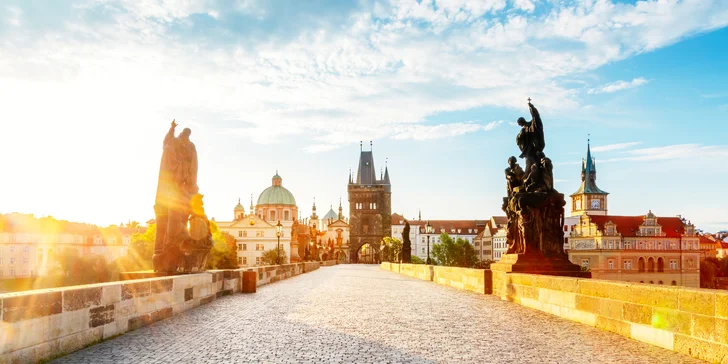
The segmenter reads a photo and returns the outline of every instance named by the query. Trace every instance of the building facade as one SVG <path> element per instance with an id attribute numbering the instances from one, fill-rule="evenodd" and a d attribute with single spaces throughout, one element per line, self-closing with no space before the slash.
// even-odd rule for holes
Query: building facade
<path id="1" fill-rule="evenodd" d="M 409 220 L 410 228 L 411 254 L 425 261 L 427 258 L 427 245 L 429 236 L 429 246 L 431 251 L 433 245 L 441 242 L 440 237 L 442 233 L 446 233 L 456 240 L 459 238 L 465 240 L 469 243 L 474 246 L 479 233 L 485 230 L 488 220 L 422 220 L 420 215 L 417 219 Z M 391 236 L 402 240 L 402 234 L 405 219 L 402 215 L 394 213 L 391 217 Z M 427 234 L 425 230 L 425 226 L 429 222 L 435 231 L 431 234 Z"/>
<path id="2" fill-rule="evenodd" d="M 658 217 L 651 212 L 640 216 L 624 216 L 608 215 L 607 200 L 608 193 L 598 188 L 596 184 L 596 164 L 587 145 L 587 157 L 582 164 L 582 181 L 578 190 L 571 195 L 572 217 L 578 218 L 578 222 L 565 221 L 564 231 L 570 235 L 565 242 L 570 261 L 581 266 L 592 273 L 592 278 L 643 283 L 699 287 L 700 241 L 694 226 L 680 217 Z"/>
<path id="3" fill-rule="evenodd" d="M 361 150 L 356 178 L 354 179 L 349 175 L 348 191 L 350 236 L 349 255 L 350 262 L 374 263 L 378 261 L 377 254 L 381 249 L 380 244 L 384 237 L 391 236 L 391 184 L 387 167 L 379 180 L 377 178 L 372 151 L 365 151 Z M 364 254 L 359 253 L 364 248 Z M 364 258 L 360 261 L 360 254 Z"/>
<path id="4" fill-rule="evenodd" d="M 298 208 L 293 194 L 283 186 L 281 177 L 277 172 L 272 178 L 272 185 L 260 193 L 257 202 L 253 207 L 252 196 L 249 211 L 246 215 L 244 208 L 239 201 L 233 210 L 233 221 L 215 221 L 220 229 L 236 238 L 238 265 L 243 267 L 261 265 L 263 252 L 281 247 L 289 261 L 300 261 L 296 244 L 292 245 L 293 227 L 298 215 Z M 280 242 L 276 234 L 277 230 L 276 225 L 280 222 L 282 226 Z"/>
<path id="5" fill-rule="evenodd" d="M 60 260 L 69 255 L 90 258 L 99 257 L 108 263 L 127 255 L 131 242 L 132 233 L 143 233 L 146 229 L 141 227 L 135 228 L 129 228 L 113 226 L 102 228 L 93 225 L 67 222 L 54 223 L 55 228 L 48 228 L 42 221 L 46 218 L 37 219 L 28 215 L 18 214 L 4 215 L 0 237 L 0 279 L 30 278 L 55 274 L 60 266 Z"/>

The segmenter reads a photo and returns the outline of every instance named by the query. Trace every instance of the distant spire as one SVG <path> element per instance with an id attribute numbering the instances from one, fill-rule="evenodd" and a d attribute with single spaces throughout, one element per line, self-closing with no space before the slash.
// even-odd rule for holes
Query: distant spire
<path id="1" fill-rule="evenodd" d="M 250 214 L 254 214 L 253 196 L 253 195 L 251 192 L 250 203 Z"/>
<path id="2" fill-rule="evenodd" d="M 418 219 L 418 221 L 421 221 L 421 209 L 417 209 L 419 210 Z"/>
<path id="3" fill-rule="evenodd" d="M 373 151 L 373 142 L 374 141 L 370 140 L 370 151 Z"/>
<path id="4" fill-rule="evenodd" d="M 360 141 L 360 152 L 363 151 L 363 141 Z"/>

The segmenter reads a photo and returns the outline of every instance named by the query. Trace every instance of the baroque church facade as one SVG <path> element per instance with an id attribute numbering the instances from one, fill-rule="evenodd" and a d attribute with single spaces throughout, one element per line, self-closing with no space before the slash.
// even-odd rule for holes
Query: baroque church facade
<path id="1" fill-rule="evenodd" d="M 349 174 L 348 196 L 350 220 L 349 245 L 349 258 L 351 263 L 375 263 L 379 261 L 380 244 L 384 238 L 391 236 L 392 211 L 391 206 L 391 183 L 387 166 L 378 179 L 370 143 L 370 150 L 365 152 L 361 146 L 356 178 Z"/>

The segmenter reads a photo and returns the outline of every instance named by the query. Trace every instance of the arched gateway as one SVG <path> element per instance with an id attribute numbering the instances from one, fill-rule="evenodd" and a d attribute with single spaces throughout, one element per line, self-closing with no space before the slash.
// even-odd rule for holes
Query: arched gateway
<path id="1" fill-rule="evenodd" d="M 388 168 L 384 169 L 381 179 L 377 179 L 377 171 L 374 166 L 373 152 L 360 150 L 360 158 L 356 177 L 349 175 L 348 192 L 348 197 L 350 213 L 350 233 L 349 250 L 350 262 L 354 263 L 359 262 L 360 255 L 363 246 L 368 245 L 372 249 L 366 250 L 363 256 L 372 263 L 377 261 L 376 255 L 379 251 L 379 245 L 383 238 L 391 235 L 391 186 Z"/>

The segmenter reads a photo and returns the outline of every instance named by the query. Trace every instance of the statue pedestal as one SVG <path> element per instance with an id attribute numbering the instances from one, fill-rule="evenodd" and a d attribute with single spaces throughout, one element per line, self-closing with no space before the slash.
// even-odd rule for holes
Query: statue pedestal
<path id="1" fill-rule="evenodd" d="M 507 273 L 520 273 L 575 277 L 586 278 L 591 278 L 591 273 L 581 271 L 581 267 L 572 263 L 567 258 L 553 258 L 544 256 L 539 250 L 529 254 L 507 254 L 503 255 L 500 261 L 491 264 L 491 270 Z"/>

